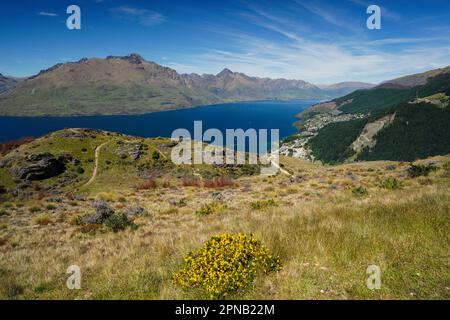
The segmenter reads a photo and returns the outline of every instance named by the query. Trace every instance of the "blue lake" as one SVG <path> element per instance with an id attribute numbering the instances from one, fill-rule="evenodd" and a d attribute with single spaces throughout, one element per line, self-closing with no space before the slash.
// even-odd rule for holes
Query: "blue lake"
<path id="1" fill-rule="evenodd" d="M 194 121 L 199 120 L 203 121 L 203 131 L 209 128 L 217 128 L 225 134 L 225 129 L 245 129 L 253 128 L 257 130 L 262 129 L 279 129 L 280 139 L 296 132 L 293 124 L 296 120 L 295 115 L 318 101 L 314 100 L 296 100 L 294 101 L 265 101 L 232 103 L 178 110 L 159 112 L 141 115 L 97 116 L 53 117 L 0 117 L 0 142 L 11 140 L 26 136 L 38 137 L 50 132 L 70 127 L 83 128 L 92 128 L 123 133 L 136 136 L 147 137 L 155 137 L 159 136 L 170 137 L 173 131 L 178 128 L 186 128 L 193 134 Z"/>

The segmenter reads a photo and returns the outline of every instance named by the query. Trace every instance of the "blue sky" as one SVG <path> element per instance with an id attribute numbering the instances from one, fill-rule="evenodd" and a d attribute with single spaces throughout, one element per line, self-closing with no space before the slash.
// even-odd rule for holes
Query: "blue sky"
<path id="1" fill-rule="evenodd" d="M 349 0 L 319 1 L 304 0 L 254 1 L 232 0 L 210 1 L 112 0 L 38 0 L 18 0 L 10 3 L 3 1 L 0 6 L 0 73 L 18 76 L 32 75 L 59 62 L 76 61 L 83 57 L 103 57 L 137 52 L 147 59 L 173 68 L 182 73 L 216 73 L 225 68 L 255 76 L 306 80 L 318 84 L 353 80 L 357 81 L 378 82 L 399 76 L 450 65 L 450 0 L 397 0 L 385 1 Z M 65 27 L 66 9 L 69 4 L 79 4 L 82 14 L 82 29 L 70 31 Z M 382 30 L 367 30 L 366 25 L 366 8 L 370 3 L 382 7 Z"/>

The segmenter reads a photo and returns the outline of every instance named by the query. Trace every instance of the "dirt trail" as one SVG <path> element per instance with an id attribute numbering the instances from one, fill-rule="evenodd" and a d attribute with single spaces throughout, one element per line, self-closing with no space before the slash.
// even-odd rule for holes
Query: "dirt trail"
<path id="1" fill-rule="evenodd" d="M 94 168 L 93 169 L 92 175 L 88 182 L 83 185 L 83 187 L 87 187 L 88 186 L 95 180 L 97 174 L 99 161 L 100 150 L 104 145 L 108 143 L 109 142 L 105 142 L 96 147 L 95 152 Z"/>

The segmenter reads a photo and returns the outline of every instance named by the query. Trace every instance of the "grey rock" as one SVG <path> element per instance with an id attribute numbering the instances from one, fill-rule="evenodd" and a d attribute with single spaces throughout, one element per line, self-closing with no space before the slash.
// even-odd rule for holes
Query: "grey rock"
<path id="1" fill-rule="evenodd" d="M 32 154 L 27 156 L 26 159 L 27 162 L 32 162 L 31 165 L 13 167 L 11 170 L 11 173 L 18 178 L 24 180 L 32 181 L 37 180 L 44 180 L 62 174 L 66 169 L 64 162 L 63 162 L 50 153 L 41 153 L 37 154 Z"/>
<path id="2" fill-rule="evenodd" d="M 128 207 L 124 209 L 124 214 L 132 216 L 141 215 L 145 213 L 145 209 L 142 207 L 138 206 L 134 206 L 132 207 Z"/>
<path id="3" fill-rule="evenodd" d="M 74 200 L 78 201 L 82 201 L 82 202 L 86 201 L 86 197 L 81 195 L 75 195 L 74 198 Z"/>
<path id="4" fill-rule="evenodd" d="M 212 198 L 215 200 L 220 201 L 224 199 L 224 195 L 220 192 L 213 192 L 212 194 Z"/>
<path id="5" fill-rule="evenodd" d="M 292 183 L 299 183 L 303 182 L 307 180 L 304 176 L 300 175 L 296 175 L 298 176 L 292 176 L 289 178 L 289 182 Z"/>
<path id="6" fill-rule="evenodd" d="M 84 216 L 83 218 L 83 222 L 89 224 L 101 224 L 113 214 L 114 214 L 114 210 L 105 202 L 104 201 L 94 202 L 94 206 L 96 210 L 97 211 L 93 214 Z"/>
<path id="7" fill-rule="evenodd" d="M 118 141 L 117 143 L 120 147 L 116 149 L 115 154 L 119 155 L 122 159 L 124 159 L 129 155 L 133 161 L 137 160 L 142 154 L 143 144 L 139 142 L 128 142 L 126 143 L 122 141 Z"/>

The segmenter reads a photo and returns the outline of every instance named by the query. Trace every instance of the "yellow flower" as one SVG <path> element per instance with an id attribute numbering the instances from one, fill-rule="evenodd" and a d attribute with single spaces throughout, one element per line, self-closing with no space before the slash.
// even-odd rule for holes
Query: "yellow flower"
<path id="1" fill-rule="evenodd" d="M 255 274 L 262 273 L 267 273 L 281 270 L 281 264 L 279 259 L 269 254 L 269 250 L 253 237 L 239 233 L 235 235 L 221 234 L 213 237 L 203 245 L 202 249 L 188 255 L 177 273 L 173 275 L 173 281 L 186 288 L 201 287 L 213 298 L 220 298 L 239 289 L 247 286 L 253 282 Z"/>

